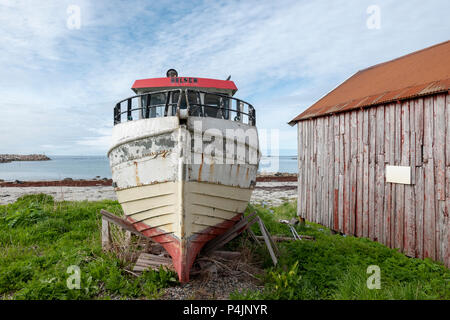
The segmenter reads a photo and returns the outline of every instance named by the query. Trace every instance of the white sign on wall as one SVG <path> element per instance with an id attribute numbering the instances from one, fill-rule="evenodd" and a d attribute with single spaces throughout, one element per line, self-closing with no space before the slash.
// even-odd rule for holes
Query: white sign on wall
<path id="1" fill-rule="evenodd" d="M 411 184 L 411 167 L 409 166 L 396 166 L 386 165 L 386 182 L 405 184 Z"/>

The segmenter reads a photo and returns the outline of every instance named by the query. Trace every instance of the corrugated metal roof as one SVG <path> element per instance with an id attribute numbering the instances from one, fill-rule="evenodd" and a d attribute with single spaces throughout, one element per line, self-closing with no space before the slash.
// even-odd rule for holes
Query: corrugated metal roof
<path id="1" fill-rule="evenodd" d="M 401 100 L 441 92 L 447 92 L 450 88 L 450 40 L 442 43 L 420 50 L 393 60 L 376 65 L 360 71 L 355 74 L 288 123 L 292 125 L 298 121 L 329 114 Z"/>

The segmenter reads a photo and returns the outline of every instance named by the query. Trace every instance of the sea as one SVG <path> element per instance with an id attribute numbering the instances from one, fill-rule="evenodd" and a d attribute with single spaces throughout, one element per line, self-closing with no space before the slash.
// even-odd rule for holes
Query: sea
<path id="1" fill-rule="evenodd" d="M 109 165 L 109 159 L 105 156 L 69 156 L 47 155 L 53 160 L 47 161 L 16 161 L 8 163 L 0 163 L 0 179 L 6 181 L 13 181 L 17 180 L 26 181 L 30 181 L 61 180 L 66 178 L 79 179 L 111 178 L 111 173 Z M 263 156 L 260 161 L 259 172 L 276 172 L 297 173 L 297 156 Z"/>

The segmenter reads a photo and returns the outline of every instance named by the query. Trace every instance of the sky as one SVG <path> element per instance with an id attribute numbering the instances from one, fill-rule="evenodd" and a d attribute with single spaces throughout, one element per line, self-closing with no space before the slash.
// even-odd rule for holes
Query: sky
<path id="1" fill-rule="evenodd" d="M 359 0 L 333 1 L 328 0 L 228 1 L 113 1 L 109 0 L 83 1 L 74 0 L 42 1 L 0 0 L 0 153 L 43 153 L 51 155 L 105 155 L 108 149 L 113 120 L 113 107 L 116 102 L 133 94 L 130 88 L 136 79 L 163 77 L 169 68 L 175 68 L 181 76 L 225 79 L 230 75 L 239 89 L 235 96 L 252 104 L 256 109 L 258 130 L 274 140 L 281 154 L 294 155 L 297 147 L 296 129 L 286 123 L 359 70 L 450 39 L 450 0 L 419 0 L 372 1 Z"/>

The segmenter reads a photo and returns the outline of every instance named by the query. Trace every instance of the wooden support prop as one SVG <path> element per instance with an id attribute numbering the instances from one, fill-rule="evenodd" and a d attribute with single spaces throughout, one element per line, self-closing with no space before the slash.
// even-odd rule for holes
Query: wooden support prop
<path id="1" fill-rule="evenodd" d="M 249 215 L 241 220 L 223 234 L 217 237 L 206 244 L 202 251 L 206 255 L 211 252 L 221 247 L 236 237 L 244 231 L 251 225 L 257 221 L 248 221 L 255 216 L 257 212 L 254 212 Z"/>
<path id="2" fill-rule="evenodd" d="M 102 249 L 107 251 L 111 249 L 112 244 L 111 237 L 110 223 L 113 223 L 125 230 L 125 235 L 126 245 L 129 246 L 131 245 L 131 235 L 134 234 L 138 236 L 149 239 L 151 238 L 146 237 L 135 228 L 133 224 L 128 221 L 113 214 L 103 209 L 99 212 L 102 216 Z"/>
<path id="3" fill-rule="evenodd" d="M 260 228 L 264 238 L 264 240 L 268 249 L 274 264 L 275 265 L 277 265 L 277 259 L 273 248 L 276 248 L 277 252 L 278 251 L 278 250 L 275 244 L 268 233 L 263 222 L 262 221 L 259 217 L 257 217 Z M 279 253 L 279 252 L 276 253 L 280 254 Z"/>
<path id="4" fill-rule="evenodd" d="M 247 231 L 250 235 L 253 240 L 259 245 L 261 245 L 260 240 L 259 242 L 258 238 L 250 228 L 247 228 Z"/>
<path id="5" fill-rule="evenodd" d="M 146 237 L 136 229 L 133 224 L 128 221 L 113 214 L 107 211 L 102 209 L 100 212 L 102 216 L 103 219 L 108 221 L 117 225 L 123 229 L 130 232 L 131 233 L 141 237 Z"/>
<path id="6" fill-rule="evenodd" d="M 132 233 L 129 231 L 125 231 L 125 241 L 127 248 L 130 247 L 132 238 Z"/>
<path id="7" fill-rule="evenodd" d="M 280 236 L 272 236 L 273 241 L 277 242 L 288 241 L 296 241 L 296 239 L 292 237 Z M 299 235 L 302 240 L 315 240 L 315 238 L 311 236 Z M 265 238 L 262 236 L 256 236 L 258 240 L 262 240 Z"/>
<path id="8" fill-rule="evenodd" d="M 111 248 L 111 236 L 110 232 L 109 223 L 105 218 L 102 218 L 102 249 L 106 251 L 110 250 Z"/>

